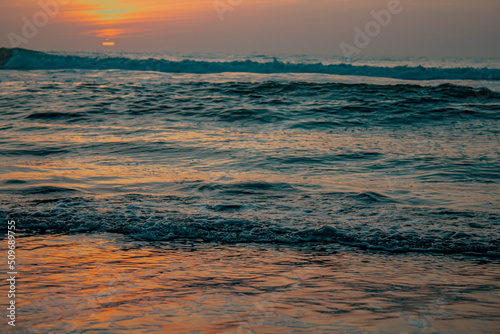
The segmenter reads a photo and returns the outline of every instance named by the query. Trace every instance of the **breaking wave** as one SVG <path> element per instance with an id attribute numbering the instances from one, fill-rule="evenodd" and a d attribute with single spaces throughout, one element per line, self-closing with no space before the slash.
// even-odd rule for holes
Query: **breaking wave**
<path id="1" fill-rule="evenodd" d="M 147 196 L 130 194 L 104 202 L 79 195 L 77 190 L 52 187 L 36 187 L 23 192 L 29 196 L 35 194 L 55 195 L 66 191 L 66 197 L 54 196 L 29 200 L 26 207 L 8 210 L 0 213 L 4 217 L 17 220 L 20 231 L 29 234 L 52 234 L 108 232 L 126 235 L 138 240 L 159 241 L 187 240 L 212 243 L 265 243 L 301 246 L 324 244 L 337 244 L 370 250 L 377 250 L 397 253 L 406 252 L 416 252 L 481 256 L 496 258 L 500 257 L 500 240 L 496 226 L 500 221 L 499 215 L 478 212 L 435 209 L 423 211 L 395 206 L 390 199 L 373 192 L 336 194 L 339 199 L 354 198 L 369 209 L 365 210 L 360 206 L 345 206 L 341 214 L 324 219 L 316 217 L 311 220 L 305 215 L 290 225 L 290 216 L 277 219 L 264 214 L 250 215 L 245 213 L 253 210 L 248 203 L 220 203 L 216 205 L 204 204 L 205 212 L 190 213 L 178 211 L 169 205 L 180 207 L 190 202 L 201 204 L 202 197 L 184 198 Z M 238 191 L 255 191 L 256 184 L 243 184 Z M 376 210 L 374 205 L 383 204 L 384 210 Z"/>
<path id="2" fill-rule="evenodd" d="M 232 72 L 267 74 L 282 73 L 308 73 L 350 76 L 383 77 L 388 78 L 410 80 L 485 80 L 496 81 L 500 80 L 500 69 L 476 68 L 471 67 L 451 68 L 413 66 L 396 66 L 392 67 L 359 65 L 354 65 L 343 63 L 334 64 L 310 63 L 296 63 L 284 62 L 277 59 L 266 62 L 259 62 L 250 60 L 236 61 L 203 61 L 186 59 L 178 61 L 159 59 L 135 59 L 124 57 L 95 57 L 72 55 L 58 55 L 23 49 L 8 49 L 2 48 L 0 52 L 0 68 L 16 70 L 58 70 L 63 69 L 120 70 L 151 71 L 171 73 L 183 73 L 202 74 Z"/>

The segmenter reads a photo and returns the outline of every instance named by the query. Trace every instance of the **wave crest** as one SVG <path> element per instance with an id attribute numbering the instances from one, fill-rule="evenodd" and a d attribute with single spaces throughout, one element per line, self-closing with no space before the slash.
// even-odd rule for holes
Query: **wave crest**
<path id="1" fill-rule="evenodd" d="M 177 61 L 158 59 L 135 59 L 123 57 L 94 57 L 70 55 L 57 55 L 23 49 L 11 49 L 1 48 L 0 53 L 0 68 L 18 70 L 49 70 L 72 69 L 149 71 L 172 73 L 206 74 L 213 73 L 236 72 L 264 74 L 281 73 L 310 73 L 355 76 L 380 77 L 409 80 L 485 80 L 496 81 L 500 80 L 500 69 L 476 68 L 469 67 L 455 68 L 446 68 L 417 66 L 413 67 L 405 66 L 386 67 L 382 66 L 353 65 L 343 63 L 327 65 L 320 63 L 295 63 L 283 62 L 276 59 L 266 62 L 258 62 L 250 60 L 238 61 L 211 61 L 185 60 Z"/>

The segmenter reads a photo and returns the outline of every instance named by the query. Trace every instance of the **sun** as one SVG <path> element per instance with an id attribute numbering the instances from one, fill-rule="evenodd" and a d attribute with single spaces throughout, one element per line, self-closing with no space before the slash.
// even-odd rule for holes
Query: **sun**
<path id="1" fill-rule="evenodd" d="M 101 44 L 104 46 L 113 46 L 116 44 L 113 42 L 108 40 L 110 39 L 106 38 L 106 41 Z"/>

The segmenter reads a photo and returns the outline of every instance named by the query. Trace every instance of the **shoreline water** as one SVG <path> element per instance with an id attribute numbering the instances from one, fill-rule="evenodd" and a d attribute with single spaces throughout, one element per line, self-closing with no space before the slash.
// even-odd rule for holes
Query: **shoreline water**
<path id="1" fill-rule="evenodd" d="M 416 254 L 389 254 L 359 251 L 341 246 L 328 245 L 311 248 L 239 244 L 232 245 L 204 244 L 193 242 L 142 242 L 111 234 L 84 234 L 69 236 L 36 236 L 19 238 L 19 294 L 18 301 L 19 329 L 21 333 L 55 332 L 76 333 L 105 331 L 115 333 L 184 333 L 194 331 L 201 333 L 276 333 L 280 332 L 323 333 L 348 331 L 352 333 L 493 333 L 498 322 L 499 284 L 493 279 L 499 275 L 498 261 L 481 260 L 469 257 Z"/>

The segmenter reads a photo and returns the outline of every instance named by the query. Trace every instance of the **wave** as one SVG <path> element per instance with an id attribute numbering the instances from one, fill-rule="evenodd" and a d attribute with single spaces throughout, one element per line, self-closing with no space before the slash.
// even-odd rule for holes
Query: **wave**
<path id="1" fill-rule="evenodd" d="M 51 70 L 74 69 L 151 71 L 174 73 L 206 74 L 213 73 L 236 72 L 265 74 L 282 73 L 308 73 L 353 76 L 379 77 L 408 80 L 483 80 L 496 81 L 500 80 L 500 69 L 476 68 L 470 67 L 454 68 L 397 66 L 393 67 L 358 65 L 354 65 L 342 63 L 328 65 L 320 63 L 295 63 L 283 62 L 276 59 L 268 62 L 258 62 L 249 60 L 241 61 L 228 61 L 224 62 L 216 61 L 185 60 L 177 61 L 158 59 L 135 59 L 123 57 L 93 57 L 73 55 L 57 55 L 17 48 L 13 49 L 0 48 L 0 69 L 25 70 Z"/>
<path id="2" fill-rule="evenodd" d="M 500 240 L 497 227 L 499 217 L 492 214 L 465 211 L 435 210 L 423 212 L 395 211 L 386 206 L 387 212 L 383 212 L 377 219 L 368 215 L 353 215 L 350 219 L 345 219 L 350 209 L 346 208 L 344 218 L 333 219 L 329 222 L 319 221 L 300 225 L 291 225 L 284 221 L 262 217 L 242 216 L 241 211 L 247 210 L 247 203 L 222 203 L 206 206 L 214 214 L 200 213 L 181 213 L 176 210 L 156 209 L 135 201 L 139 198 L 146 199 L 139 195 L 129 194 L 120 199 L 116 198 L 118 207 L 108 210 L 111 203 L 97 203 L 92 199 L 78 196 L 73 189 L 38 187 L 32 193 L 39 195 L 43 190 L 47 194 L 65 191 L 69 195 L 64 198 L 39 198 L 31 201 L 32 207 L 4 210 L 0 209 L 2 217 L 16 220 L 22 234 L 41 234 L 119 233 L 137 240 L 158 241 L 177 241 L 188 240 L 204 243 L 266 243 L 308 247 L 320 244 L 336 244 L 363 249 L 396 253 L 413 252 L 468 255 L 495 258 L 500 258 Z M 384 203 L 389 200 L 375 193 L 354 193 L 349 195 L 368 203 Z M 412 220 L 402 223 L 404 217 L 415 214 L 421 218 L 418 223 Z M 164 197 L 163 202 L 176 201 L 175 197 Z M 469 222 L 459 226 L 456 221 Z M 148 202 L 155 199 L 147 197 Z"/>

